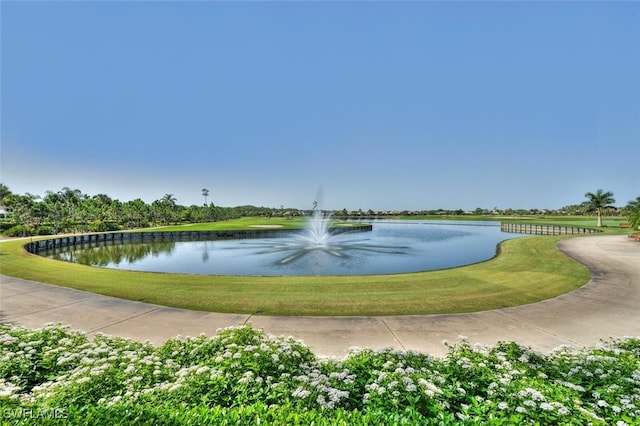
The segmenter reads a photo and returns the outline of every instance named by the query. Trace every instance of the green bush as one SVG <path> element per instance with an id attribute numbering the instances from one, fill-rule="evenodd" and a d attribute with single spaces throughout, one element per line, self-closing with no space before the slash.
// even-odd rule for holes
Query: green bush
<path id="1" fill-rule="evenodd" d="M 0 221 L 0 232 L 2 232 L 9 229 L 14 226 L 15 226 L 15 223 L 13 221 L 1 220 Z"/>
<path id="2" fill-rule="evenodd" d="M 89 339 L 83 334 L 55 324 L 36 330 L 0 324 L 0 412 L 4 423 L 12 424 L 45 424 L 92 424 L 233 425 L 238 424 L 315 425 L 425 425 L 482 424 L 635 425 L 640 417 L 640 338 L 626 338 L 575 352 L 562 347 L 546 356 L 514 343 L 501 343 L 493 347 L 472 347 L 464 341 L 452 346 L 445 359 L 436 359 L 426 354 L 388 349 L 355 351 L 343 360 L 317 358 L 304 344 L 291 338 L 273 337 L 249 326 L 233 327 L 219 331 L 218 336 L 174 339 L 157 349 L 150 344 L 102 335 Z"/>
<path id="3" fill-rule="evenodd" d="M 27 225 L 15 225 L 10 228 L 4 232 L 4 235 L 10 237 L 17 237 L 32 236 L 38 234 L 35 228 L 31 226 Z"/>
<path id="4" fill-rule="evenodd" d="M 54 233 L 54 228 L 51 226 L 45 225 L 43 225 L 38 228 L 37 233 L 39 235 L 53 235 Z"/>

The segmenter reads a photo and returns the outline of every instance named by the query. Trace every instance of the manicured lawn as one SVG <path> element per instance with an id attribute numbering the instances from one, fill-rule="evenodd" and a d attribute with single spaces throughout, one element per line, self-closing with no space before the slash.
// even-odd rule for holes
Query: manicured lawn
<path id="1" fill-rule="evenodd" d="M 595 217 L 574 216 L 553 216 L 551 217 L 526 217 L 513 219 L 508 221 L 536 224 L 541 224 L 565 226 L 572 226 L 588 228 L 596 228 L 597 220 Z M 603 231 L 610 234 L 624 234 L 632 232 L 632 230 L 628 228 L 620 228 L 620 224 L 628 222 L 626 217 L 618 217 L 614 218 L 606 217 L 603 220 Z"/>
<path id="2" fill-rule="evenodd" d="M 306 218 L 302 217 L 283 218 L 283 217 L 266 218 L 260 217 L 248 217 L 227 221 L 203 223 L 198 223 L 187 225 L 166 226 L 162 227 L 143 229 L 141 231 L 196 231 L 221 230 L 233 230 L 259 228 L 264 226 L 273 227 L 278 227 L 281 229 L 299 229 L 305 226 Z"/>
<path id="3" fill-rule="evenodd" d="M 553 297 L 573 290 L 588 282 L 589 274 L 586 268 L 563 255 L 556 249 L 556 242 L 565 237 L 524 237 L 502 243 L 500 255 L 492 260 L 469 266 L 445 270 L 408 274 L 363 276 L 257 277 L 213 276 L 134 272 L 96 268 L 48 259 L 26 253 L 22 248 L 23 241 L 10 241 L 0 244 L 1 273 L 7 275 L 79 289 L 121 298 L 189 309 L 220 312 L 253 313 L 268 315 L 386 315 L 472 312 L 526 304 Z M 262 224 L 279 224 L 295 226 L 296 219 L 266 219 L 262 218 L 212 224 L 194 225 L 189 229 L 220 229 L 224 226 L 236 229 Z"/>
<path id="4" fill-rule="evenodd" d="M 480 216 L 473 215 L 456 216 L 402 216 L 398 219 L 409 220 L 445 220 L 458 221 L 462 220 L 469 221 L 496 221 L 520 223 L 549 225 L 564 226 L 571 226 L 587 228 L 596 228 L 597 220 L 595 216 L 515 216 L 502 217 Z M 602 230 L 607 233 L 616 234 L 624 234 L 632 232 L 629 228 L 620 228 L 620 223 L 627 223 L 627 217 L 621 216 L 617 217 L 604 217 Z"/>

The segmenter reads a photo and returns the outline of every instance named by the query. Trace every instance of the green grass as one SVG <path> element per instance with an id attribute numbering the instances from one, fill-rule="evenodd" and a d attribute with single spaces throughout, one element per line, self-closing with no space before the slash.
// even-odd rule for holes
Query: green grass
<path id="1" fill-rule="evenodd" d="M 556 225 L 561 226 L 572 226 L 588 228 L 596 228 L 597 220 L 594 216 L 552 216 L 550 217 L 519 217 L 502 221 L 509 221 L 536 224 Z M 627 228 L 620 228 L 620 224 L 628 222 L 626 217 L 618 217 L 614 218 L 608 217 L 604 217 L 602 231 L 611 234 L 624 234 L 632 232 L 634 230 Z"/>
<path id="2" fill-rule="evenodd" d="M 258 229 L 268 227 L 287 230 L 292 229 L 302 229 L 306 224 L 308 219 L 304 217 L 296 217 L 288 218 L 276 217 L 272 218 L 256 217 L 248 217 L 229 221 L 202 223 L 197 223 L 186 225 L 167 226 L 143 229 L 138 231 L 158 232 L 159 231 L 199 231 L 222 230 L 243 230 Z M 334 220 L 331 226 L 340 227 L 347 226 L 354 227 L 360 224 L 353 222 L 338 221 Z"/>
<path id="3" fill-rule="evenodd" d="M 399 315 L 472 312 L 521 305 L 547 299 L 573 290 L 588 282 L 589 273 L 586 268 L 557 251 L 556 244 L 562 237 L 524 237 L 503 242 L 500 246 L 501 254 L 490 261 L 452 269 L 409 274 L 354 276 L 263 277 L 213 276 L 123 271 L 97 268 L 48 259 L 25 252 L 22 247 L 24 241 L 10 241 L 0 244 L 1 273 L 7 275 L 79 289 L 120 298 L 196 310 L 233 313 L 257 313 L 267 315 Z M 193 225 L 190 229 L 242 229 L 258 224 L 278 224 L 300 226 L 295 219 L 266 219 L 262 218 L 212 224 Z"/>
<path id="4" fill-rule="evenodd" d="M 594 216 L 502 216 L 498 217 L 473 215 L 457 216 L 453 215 L 451 216 L 401 216 L 397 219 L 410 220 L 439 220 L 482 221 L 497 221 L 521 223 L 549 225 L 564 226 L 571 226 L 587 228 L 597 228 L 597 218 Z M 607 233 L 614 234 L 626 234 L 634 231 L 628 228 L 620 228 L 620 223 L 627 223 L 627 217 L 622 216 L 620 217 L 604 217 L 602 230 Z"/>
<path id="5" fill-rule="evenodd" d="M 220 230 L 228 230 L 251 229 L 255 227 L 266 226 L 276 226 L 282 229 L 299 229 L 303 227 L 305 223 L 305 218 L 301 217 L 296 217 L 288 219 L 279 217 L 275 218 L 250 217 L 227 221 L 204 223 L 198 223 L 187 225 L 166 226 L 156 228 L 144 229 L 141 231 L 197 231 Z"/>

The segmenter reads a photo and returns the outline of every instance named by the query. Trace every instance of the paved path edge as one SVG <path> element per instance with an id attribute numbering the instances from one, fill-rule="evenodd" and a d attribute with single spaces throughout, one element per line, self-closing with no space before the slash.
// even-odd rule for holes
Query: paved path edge
<path id="1" fill-rule="evenodd" d="M 464 314 L 365 317 L 286 317 L 212 313 L 173 308 L 115 298 L 48 284 L 0 275 L 0 322 L 35 328 L 48 323 L 63 323 L 92 335 L 99 332 L 139 340 L 147 340 L 159 345 L 171 337 L 204 334 L 212 335 L 222 328 L 249 323 L 270 334 L 289 336 L 302 340 L 319 356 L 345 357 L 353 348 L 392 348 L 425 352 L 437 356 L 444 356 L 448 349 L 446 342 L 455 343 L 463 337 L 471 344 L 493 345 L 500 341 L 514 341 L 545 353 L 561 345 L 569 345 L 577 348 L 594 345 L 602 340 L 640 335 L 640 244 L 624 236 L 613 236 L 588 236 L 561 240 L 558 245 L 561 251 L 589 268 L 591 275 L 589 282 L 575 291 L 541 302 L 510 308 Z"/>

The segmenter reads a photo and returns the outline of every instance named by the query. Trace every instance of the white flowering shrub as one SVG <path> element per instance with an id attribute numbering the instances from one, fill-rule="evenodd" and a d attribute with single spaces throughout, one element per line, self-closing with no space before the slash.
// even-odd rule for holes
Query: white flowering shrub
<path id="1" fill-rule="evenodd" d="M 493 347 L 472 347 L 464 340 L 450 347 L 448 355 L 441 360 L 422 353 L 389 349 L 354 351 L 344 360 L 318 358 L 302 343 L 290 338 L 270 336 L 249 326 L 233 327 L 222 330 L 214 337 L 176 338 L 157 348 L 150 344 L 102 335 L 91 338 L 57 324 L 34 330 L 0 324 L 0 414 L 3 424 L 283 424 L 494 424 L 637 425 L 640 417 L 640 338 L 629 338 L 612 341 L 577 352 L 562 347 L 546 356 L 514 343 L 501 343 Z"/>

